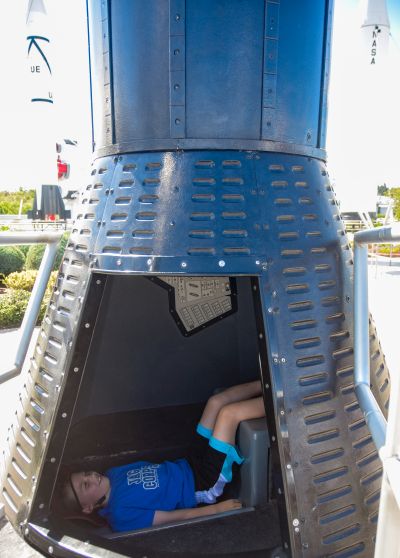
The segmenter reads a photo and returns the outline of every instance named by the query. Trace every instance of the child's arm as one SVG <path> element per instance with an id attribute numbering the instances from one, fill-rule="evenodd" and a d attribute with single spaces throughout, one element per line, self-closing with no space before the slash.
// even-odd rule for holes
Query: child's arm
<path id="1" fill-rule="evenodd" d="M 169 511 L 156 511 L 153 520 L 153 525 L 159 525 L 172 522 L 185 520 L 205 516 L 212 515 L 223 512 L 241 508 L 242 504 L 237 500 L 231 499 L 215 504 L 194 508 L 180 509 Z"/>

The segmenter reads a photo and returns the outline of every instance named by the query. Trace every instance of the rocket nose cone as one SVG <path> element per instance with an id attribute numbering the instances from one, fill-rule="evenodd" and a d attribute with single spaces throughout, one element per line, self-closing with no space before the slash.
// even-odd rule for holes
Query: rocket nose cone
<path id="1" fill-rule="evenodd" d="M 386 0 L 367 0 L 364 4 L 363 9 L 362 27 L 376 25 L 381 26 L 390 27 L 390 24 L 387 9 Z"/>
<path id="2" fill-rule="evenodd" d="M 26 22 L 28 24 L 32 22 L 31 20 L 38 14 L 45 15 L 47 15 L 47 13 L 44 2 L 43 0 L 29 0 L 27 11 Z"/>

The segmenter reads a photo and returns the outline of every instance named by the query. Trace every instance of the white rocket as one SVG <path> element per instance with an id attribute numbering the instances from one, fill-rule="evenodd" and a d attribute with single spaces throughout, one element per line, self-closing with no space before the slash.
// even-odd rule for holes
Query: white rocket
<path id="1" fill-rule="evenodd" d="M 366 62 L 371 66 L 375 66 L 382 62 L 384 63 L 388 50 L 390 31 L 390 26 L 386 3 L 386 0 L 368 0 L 364 6 L 364 16 L 361 28 L 367 55 Z"/>
<path id="2" fill-rule="evenodd" d="M 57 171 L 55 145 L 56 141 L 54 129 L 53 68 L 53 47 L 51 33 L 51 25 L 48 11 L 43 0 L 29 0 L 27 5 L 26 26 L 26 47 L 28 72 L 27 83 L 27 101 L 30 105 L 28 123 L 29 149 L 32 162 L 32 181 L 36 191 L 38 208 L 41 208 L 42 190 L 42 185 L 57 185 Z"/>

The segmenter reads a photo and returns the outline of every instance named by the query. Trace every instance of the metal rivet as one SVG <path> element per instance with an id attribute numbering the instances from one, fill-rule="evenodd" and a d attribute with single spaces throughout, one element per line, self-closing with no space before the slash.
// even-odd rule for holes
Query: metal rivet
<path id="1" fill-rule="evenodd" d="M 260 265 L 260 260 L 256 260 L 255 263 L 256 265 Z"/>
<path id="2" fill-rule="evenodd" d="M 286 361 L 287 360 L 283 357 L 281 360 L 282 363 L 285 363 Z"/>
<path id="3" fill-rule="evenodd" d="M 278 359 L 276 356 L 273 360 L 274 363 L 278 363 Z"/>
<path id="4" fill-rule="evenodd" d="M 268 313 L 272 313 L 273 312 L 273 308 L 272 307 L 268 307 L 267 311 Z"/>
<path id="5" fill-rule="evenodd" d="M 299 519 L 295 518 L 292 522 L 293 526 L 297 527 L 300 524 Z"/>
<path id="6" fill-rule="evenodd" d="M 301 532 L 300 531 L 300 528 L 299 527 L 295 527 L 294 531 L 297 533 Z"/>
<path id="7" fill-rule="evenodd" d="M 275 297 L 277 296 L 277 291 L 275 290 L 272 291 L 272 296 Z"/>
<path id="8" fill-rule="evenodd" d="M 88 329 L 89 327 L 90 329 L 90 323 L 85 323 L 85 326 L 84 327 Z"/>
<path id="9" fill-rule="evenodd" d="M 97 279 L 96 282 L 97 285 L 100 285 L 101 284 L 101 280 Z"/>
<path id="10" fill-rule="evenodd" d="M 258 337 L 260 338 L 258 339 L 263 339 L 263 334 L 261 333 L 259 333 Z"/>
<path id="11" fill-rule="evenodd" d="M 186 268 L 187 266 L 187 264 L 184 260 L 182 263 L 181 261 L 181 266 L 182 268 Z"/>
<path id="12" fill-rule="evenodd" d="M 284 415 L 285 413 L 284 409 L 283 411 L 282 409 L 280 412 L 281 415 Z"/>
<path id="13" fill-rule="evenodd" d="M 179 49 L 175 49 L 174 51 L 174 55 L 179 55 L 180 54 L 180 50 Z"/>
<path id="14" fill-rule="evenodd" d="M 147 261 L 147 265 L 151 266 L 150 265 L 152 264 L 152 260 L 150 257 Z"/>
<path id="15" fill-rule="evenodd" d="M 291 470 L 292 468 L 291 464 L 287 464 L 286 467 L 288 470 Z"/>
<path id="16" fill-rule="evenodd" d="M 271 439 L 273 441 L 277 440 L 276 439 L 275 436 L 272 436 Z"/>
<path id="17" fill-rule="evenodd" d="M 29 534 L 29 529 L 27 528 L 26 527 L 24 532 L 25 536 L 28 536 Z"/>
<path id="18" fill-rule="evenodd" d="M 225 266 L 225 262 L 224 260 L 220 260 L 218 263 L 219 267 L 223 267 Z"/>
<path id="19" fill-rule="evenodd" d="M 180 85 L 178 84 L 174 84 L 174 90 L 179 90 L 180 89 Z"/>
<path id="20" fill-rule="evenodd" d="M 121 266 L 122 264 L 122 260 L 121 259 L 117 259 L 116 264 L 117 266 Z"/>
<path id="21" fill-rule="evenodd" d="M 76 372 L 80 371 L 79 370 L 79 367 L 74 367 L 73 371 Z"/>
<path id="22" fill-rule="evenodd" d="M 67 416 L 67 413 L 63 412 L 65 413 L 62 413 L 61 417 L 64 418 L 68 417 Z"/>
<path id="23" fill-rule="evenodd" d="M 51 463 L 55 463 L 56 462 L 56 458 L 52 457 L 50 460 Z"/>
<path id="24" fill-rule="evenodd" d="M 173 221 L 171 221 L 170 224 L 170 226 L 175 226 L 175 222 Z"/>
<path id="25" fill-rule="evenodd" d="M 48 552 L 49 554 L 53 554 L 54 550 L 52 546 L 49 546 L 48 548 Z"/>
<path id="26" fill-rule="evenodd" d="M 181 17 L 180 14 L 176 14 L 175 19 L 177 21 L 179 21 Z"/>
<path id="27" fill-rule="evenodd" d="M 268 388 L 270 387 L 268 383 L 265 384 L 266 389 L 270 389 Z"/>
<path id="28" fill-rule="evenodd" d="M 43 509 L 44 507 L 44 503 L 40 503 L 42 504 L 39 504 L 39 509 Z"/>

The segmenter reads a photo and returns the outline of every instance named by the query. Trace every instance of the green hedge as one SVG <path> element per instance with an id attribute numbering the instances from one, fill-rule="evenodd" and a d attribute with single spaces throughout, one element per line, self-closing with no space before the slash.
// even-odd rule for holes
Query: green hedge
<path id="1" fill-rule="evenodd" d="M 22 251 L 18 247 L 14 246 L 0 246 L 0 278 L 9 274 L 16 271 L 20 271 L 23 269 L 25 261 L 25 257 Z"/>
<path id="2" fill-rule="evenodd" d="M 43 244 L 35 244 L 30 246 L 28 250 L 26 255 L 25 268 L 27 270 L 35 270 L 39 269 L 43 256 L 46 246 Z M 64 233 L 60 241 L 54 265 L 53 266 L 53 270 L 58 270 L 67 244 L 68 243 L 69 233 Z"/>
<path id="3" fill-rule="evenodd" d="M 16 290 L 10 289 L 4 294 L 0 294 L 0 328 L 9 328 L 18 327 L 21 323 L 29 300 L 30 294 L 28 291 L 22 290 Z"/>
<path id="4" fill-rule="evenodd" d="M 36 270 L 25 271 L 13 273 L 7 276 L 3 281 L 7 288 L 5 293 L 0 295 L 0 328 L 8 328 L 19 327 L 22 321 L 29 299 L 37 274 Z M 57 272 L 52 272 L 49 281 L 42 303 L 38 319 L 38 323 L 42 322 L 57 276 Z"/>

